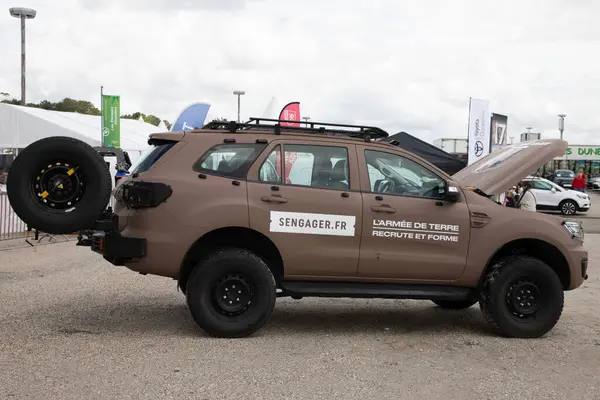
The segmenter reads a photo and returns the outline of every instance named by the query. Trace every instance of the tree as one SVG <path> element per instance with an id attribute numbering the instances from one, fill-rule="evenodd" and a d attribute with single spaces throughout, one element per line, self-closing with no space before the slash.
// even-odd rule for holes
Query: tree
<path id="1" fill-rule="evenodd" d="M 101 111 L 90 102 L 85 100 L 76 100 L 68 97 L 58 102 L 53 102 L 46 100 L 44 100 L 39 103 L 27 103 L 26 106 L 31 107 L 54 111 L 73 112 L 89 115 L 101 115 Z M 140 112 L 136 112 L 132 114 L 121 115 L 121 118 L 130 119 L 139 119 L 141 115 L 145 122 L 158 126 L 161 120 L 160 118 L 154 115 L 147 115 Z M 11 98 L 0 101 L 2 103 L 17 105 L 20 105 L 20 100 Z M 171 127 L 171 123 L 164 119 L 163 121 L 169 130 Z M 0 96 L 10 97 L 9 93 L 4 92 L 0 92 Z"/>
<path id="2" fill-rule="evenodd" d="M 158 126 L 161 121 L 162 120 L 158 117 L 154 115 L 147 115 L 143 113 L 139 112 L 134 112 L 136 113 L 122 115 L 121 118 L 138 120 L 141 116 L 144 121 L 144 122 L 152 124 L 156 126 Z M 171 124 L 168 120 L 163 120 L 163 121 L 169 130 L 171 126 Z"/>

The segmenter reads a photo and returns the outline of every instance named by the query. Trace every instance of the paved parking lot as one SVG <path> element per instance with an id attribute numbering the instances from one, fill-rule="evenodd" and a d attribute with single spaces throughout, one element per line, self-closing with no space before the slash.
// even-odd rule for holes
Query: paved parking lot
<path id="1" fill-rule="evenodd" d="M 189 315 L 182 294 L 176 291 L 175 282 L 165 278 L 143 276 L 109 265 L 87 249 L 75 247 L 74 242 L 0 251 L 0 398 L 7 399 L 322 399 L 542 399 L 600 399 L 600 283 L 599 277 L 600 235 L 589 235 L 586 241 L 591 253 L 590 278 L 581 289 L 567 294 L 563 318 L 547 337 L 535 340 L 513 340 L 496 337 L 485 330 L 477 305 L 465 311 L 442 311 L 428 302 L 408 301 L 327 299 L 279 300 L 270 323 L 251 338 L 232 340 L 208 338 L 197 328 Z"/>

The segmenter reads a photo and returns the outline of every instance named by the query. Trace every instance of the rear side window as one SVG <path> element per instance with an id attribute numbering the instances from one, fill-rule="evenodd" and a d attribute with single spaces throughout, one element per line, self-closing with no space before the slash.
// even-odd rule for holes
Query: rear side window
<path id="1" fill-rule="evenodd" d="M 199 159 L 193 166 L 194 171 L 199 172 L 204 172 L 234 178 L 245 178 L 250 167 L 268 144 L 251 144 L 229 144 L 219 145 L 212 148 Z"/>
<path id="2" fill-rule="evenodd" d="M 171 149 L 177 142 L 167 142 L 169 143 L 152 144 L 148 149 L 143 152 L 132 167 L 131 174 L 141 173 L 146 171 L 150 169 L 159 159 Z"/>

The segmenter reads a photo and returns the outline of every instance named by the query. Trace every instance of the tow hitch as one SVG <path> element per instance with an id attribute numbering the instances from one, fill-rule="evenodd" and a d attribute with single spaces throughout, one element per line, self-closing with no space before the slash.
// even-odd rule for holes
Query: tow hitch
<path id="1" fill-rule="evenodd" d="M 115 265 L 122 266 L 125 262 L 143 258 L 147 253 L 147 243 L 145 238 L 129 237 L 123 236 L 119 233 L 118 226 L 118 216 L 113 213 L 111 208 L 109 207 L 100 219 L 96 221 L 92 229 L 81 231 L 78 236 L 77 246 L 86 246 L 90 247 L 92 251 L 102 255 L 104 259 Z"/>

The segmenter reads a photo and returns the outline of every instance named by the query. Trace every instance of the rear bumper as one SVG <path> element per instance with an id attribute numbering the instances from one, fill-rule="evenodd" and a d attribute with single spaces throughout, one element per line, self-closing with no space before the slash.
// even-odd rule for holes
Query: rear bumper
<path id="1" fill-rule="evenodd" d="M 114 265 L 123 266 L 128 262 L 138 260 L 146 256 L 147 252 L 147 242 L 145 238 L 125 237 L 116 232 L 110 232 L 98 231 L 93 233 L 91 243 L 91 250 L 102 255 L 105 259 Z"/>
<path id="2" fill-rule="evenodd" d="M 95 224 L 93 230 L 82 232 L 79 237 L 77 246 L 89 246 L 91 250 L 101 255 L 108 261 L 115 265 L 124 266 L 126 262 L 138 261 L 147 255 L 147 242 L 146 238 L 130 237 L 122 236 L 119 231 L 119 216 L 113 213 L 108 212 L 101 217 Z"/>

